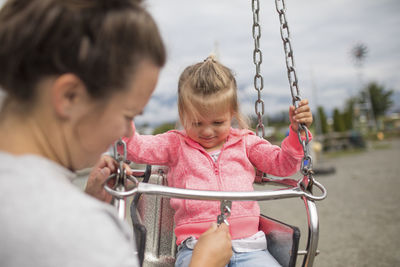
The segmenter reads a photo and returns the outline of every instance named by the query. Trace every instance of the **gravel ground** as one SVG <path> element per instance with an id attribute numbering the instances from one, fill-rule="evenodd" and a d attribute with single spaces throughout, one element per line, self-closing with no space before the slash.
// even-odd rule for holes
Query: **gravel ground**
<path id="1" fill-rule="evenodd" d="M 400 198 L 399 190 L 400 186 L 400 139 L 383 142 L 371 147 L 367 151 L 324 160 L 314 168 L 335 167 L 336 172 L 329 175 L 319 175 L 315 177 L 327 188 L 328 196 L 325 200 L 317 203 L 320 222 L 319 250 L 321 254 L 316 257 L 314 265 L 319 267 L 352 266 L 400 266 L 400 232 L 400 212 L 399 208 Z M 305 249 L 307 236 L 307 220 L 303 202 L 299 199 L 291 199 L 287 200 L 275 200 L 260 203 L 262 213 L 300 227 L 302 235 L 300 249 Z M 302 256 L 297 259 L 297 266 L 301 266 Z"/>

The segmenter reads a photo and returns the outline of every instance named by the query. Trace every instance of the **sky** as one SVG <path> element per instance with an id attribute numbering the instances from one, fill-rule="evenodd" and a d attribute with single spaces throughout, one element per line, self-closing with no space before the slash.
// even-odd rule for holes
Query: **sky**
<path id="1" fill-rule="evenodd" d="M 366 83 L 374 81 L 388 89 L 395 90 L 394 99 L 395 105 L 400 108 L 400 76 L 397 72 L 400 68 L 400 15 L 400 1 L 396 0 L 306 0 L 302 1 L 286 0 L 286 12 L 301 97 L 309 99 L 312 110 L 321 105 L 329 113 L 335 108 L 343 109 L 345 100 L 357 94 Z M 252 36 L 252 13 L 250 0 L 147 0 L 146 5 L 158 24 L 166 45 L 168 54 L 167 64 L 162 70 L 157 87 L 143 115 L 135 119 L 136 123 L 157 124 L 170 121 L 175 121 L 178 117 L 176 102 L 177 81 L 180 74 L 186 66 L 203 60 L 211 53 L 216 53 L 220 61 L 234 71 L 238 82 L 240 103 L 242 112 L 248 115 L 255 115 L 255 102 L 257 94 L 253 84 L 255 72 L 253 60 L 254 42 Z M 280 35 L 278 14 L 273 0 L 265 1 L 260 0 L 261 48 L 263 59 L 261 70 L 264 80 L 264 87 L 262 97 L 265 103 L 265 113 L 271 115 L 287 111 L 291 101 L 282 41 Z M 357 44 L 364 44 L 368 50 L 362 67 L 356 67 L 351 52 Z"/>
<path id="2" fill-rule="evenodd" d="M 395 92 L 393 99 L 396 107 L 400 110 L 400 77 L 397 73 L 400 68 L 400 15 L 400 0 L 302 0 L 286 0 L 286 14 L 291 36 L 291 41 L 301 97 L 309 99 L 313 111 L 320 105 L 329 113 L 335 108 L 343 108 L 346 99 L 356 95 L 366 83 L 373 81 Z M 155 91 L 143 114 L 135 119 L 137 125 L 144 124 L 156 125 L 166 122 L 176 121 L 178 117 L 176 101 L 178 77 L 185 67 L 203 60 L 212 53 L 216 53 L 220 61 L 234 71 L 239 88 L 239 99 L 242 112 L 247 115 L 255 115 L 255 102 L 257 94 L 253 84 L 255 69 L 253 61 L 254 42 L 252 36 L 252 23 L 253 19 L 250 0 L 145 0 L 145 4 L 158 24 L 167 49 L 168 57 L 166 66 L 163 68 Z M 260 0 L 260 18 L 261 30 L 260 47 L 263 57 L 261 71 L 264 81 L 262 96 L 265 103 L 265 113 L 269 116 L 287 111 L 291 101 L 278 15 L 275 8 L 275 1 L 271 0 L 266 1 Z M 362 67 L 356 67 L 351 52 L 352 48 L 359 44 L 365 45 L 368 50 Z M 1 5 L 5 0 L 0 0 Z"/>

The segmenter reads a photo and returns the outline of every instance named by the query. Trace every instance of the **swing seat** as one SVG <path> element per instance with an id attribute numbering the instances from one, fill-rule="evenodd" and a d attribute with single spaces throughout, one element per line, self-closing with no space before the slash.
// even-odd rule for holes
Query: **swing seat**
<path id="1" fill-rule="evenodd" d="M 284 267 L 292 267 L 296 266 L 296 262 L 299 242 L 300 238 L 300 231 L 298 227 L 289 225 L 275 219 L 266 216 L 261 214 L 260 219 L 259 226 L 259 230 L 263 231 L 266 235 L 267 241 L 267 248 L 271 255 Z"/>
<path id="2" fill-rule="evenodd" d="M 174 266 L 176 251 L 177 253 L 176 238 L 174 234 L 174 212 L 169 203 L 169 198 L 156 195 L 136 195 L 131 204 L 130 209 L 131 217 L 141 266 L 149 267 L 158 266 Z M 259 229 L 266 234 L 268 250 L 275 259 L 284 267 L 294 267 L 296 263 L 297 253 L 300 236 L 300 232 L 298 228 L 281 222 L 263 215 L 261 215 Z M 149 183 L 162 185 L 166 185 L 166 179 L 164 175 L 150 175 Z"/>

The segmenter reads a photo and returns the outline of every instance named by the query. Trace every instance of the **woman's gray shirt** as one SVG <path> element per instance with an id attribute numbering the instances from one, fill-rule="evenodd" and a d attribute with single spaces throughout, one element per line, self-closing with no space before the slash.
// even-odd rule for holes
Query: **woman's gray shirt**
<path id="1" fill-rule="evenodd" d="M 55 266 L 59 267 L 70 266 L 98 267 L 103 266 L 139 266 L 131 231 L 128 225 L 118 219 L 116 211 L 112 206 L 101 202 L 87 195 L 70 182 L 75 178 L 75 174 L 50 160 L 34 155 L 14 156 L 0 151 L 0 266 L 42 266 Z"/>

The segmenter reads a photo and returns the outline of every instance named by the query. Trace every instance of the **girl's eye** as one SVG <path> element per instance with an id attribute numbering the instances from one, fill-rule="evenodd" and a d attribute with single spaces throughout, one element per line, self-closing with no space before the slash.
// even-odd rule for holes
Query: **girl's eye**
<path id="1" fill-rule="evenodd" d="M 197 127 L 201 126 L 201 122 L 194 122 L 191 124 L 195 127 Z"/>
<path id="2" fill-rule="evenodd" d="M 215 120 L 214 125 L 221 125 L 225 122 L 223 121 L 216 121 Z"/>

